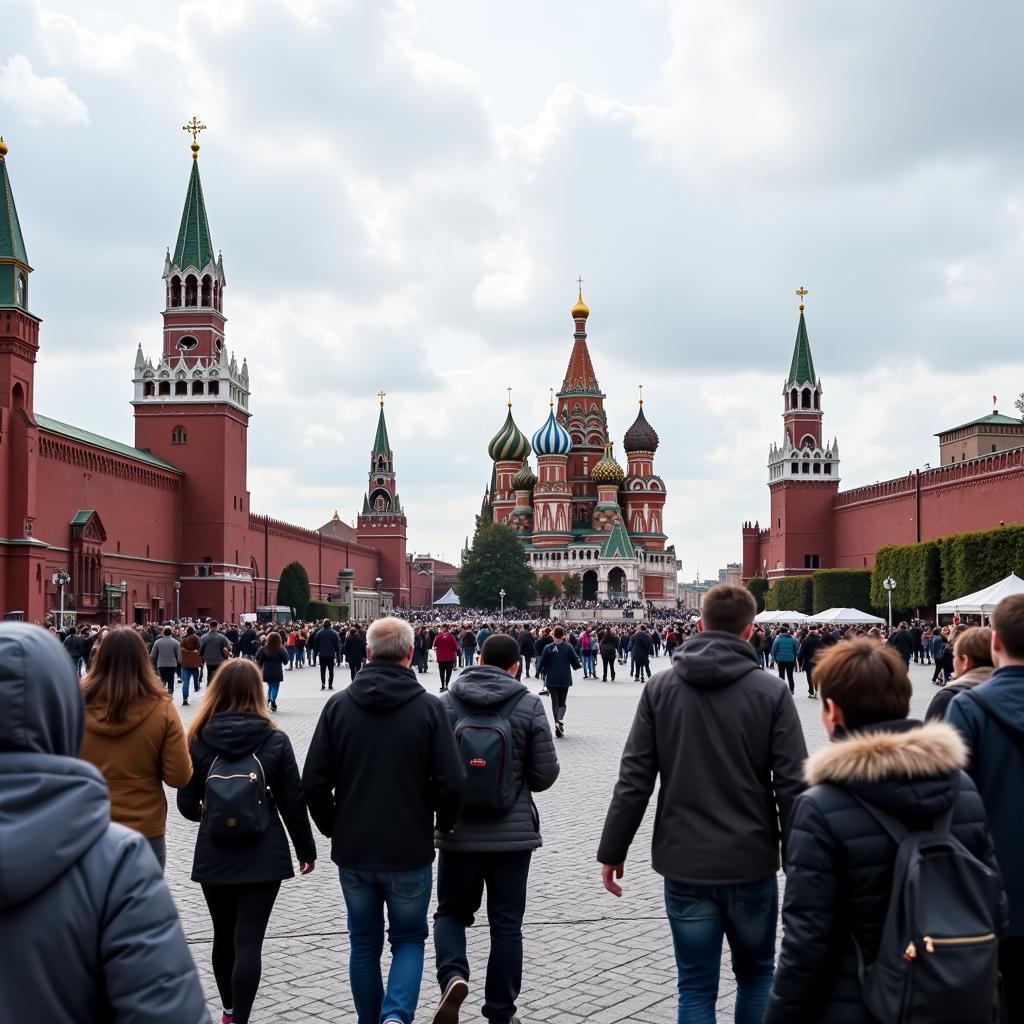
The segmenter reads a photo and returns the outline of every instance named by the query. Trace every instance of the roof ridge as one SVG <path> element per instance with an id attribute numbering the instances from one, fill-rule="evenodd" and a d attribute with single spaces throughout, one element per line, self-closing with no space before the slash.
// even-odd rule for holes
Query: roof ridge
<path id="1" fill-rule="evenodd" d="M 183 472 L 179 468 L 143 449 L 115 440 L 85 429 L 52 418 L 35 412 L 34 417 L 38 426 L 42 429 L 57 433 L 86 444 L 90 444 L 108 451 L 178 473 Z"/>

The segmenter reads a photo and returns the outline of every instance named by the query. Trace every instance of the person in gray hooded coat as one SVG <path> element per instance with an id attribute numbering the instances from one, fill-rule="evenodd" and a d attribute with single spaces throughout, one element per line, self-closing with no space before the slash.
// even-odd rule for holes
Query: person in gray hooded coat
<path id="1" fill-rule="evenodd" d="M 84 701 L 70 659 L 52 635 L 35 625 L 0 623 L 0 949 L 0 1019 L 13 1022 L 45 1021 L 49 1024 L 104 1024 L 145 1021 L 149 1024 L 210 1024 L 198 976 L 162 872 L 144 836 L 111 822 L 107 785 L 97 768 L 75 756 L 83 743 L 85 717 Z"/>
<path id="2" fill-rule="evenodd" d="M 542 846 L 539 816 L 531 794 L 549 789 L 559 776 L 559 766 L 543 703 L 516 679 L 521 656 L 518 639 L 499 633 L 487 638 L 480 652 L 481 664 L 465 669 L 440 698 L 453 727 L 468 710 L 506 716 L 511 730 L 511 777 L 517 796 L 507 812 L 472 813 L 464 807 L 452 831 L 438 834 L 438 904 L 434 928 L 437 974 L 442 997 L 432 1024 L 458 1024 L 459 1008 L 468 994 L 469 968 L 466 951 L 466 933 L 480 907 L 486 885 L 491 944 L 485 983 L 484 1016 L 496 1024 L 515 1023 L 516 1001 L 521 990 L 523 953 L 522 928 L 532 851 Z"/>

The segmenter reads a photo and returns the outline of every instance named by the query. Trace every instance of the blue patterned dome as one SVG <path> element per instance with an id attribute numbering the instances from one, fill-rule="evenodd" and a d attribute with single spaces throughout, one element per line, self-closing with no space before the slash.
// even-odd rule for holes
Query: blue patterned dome
<path id="1" fill-rule="evenodd" d="M 572 443 L 570 434 L 557 420 L 552 409 L 546 422 L 535 434 L 533 438 L 533 448 L 537 455 L 566 455 L 571 451 Z"/>

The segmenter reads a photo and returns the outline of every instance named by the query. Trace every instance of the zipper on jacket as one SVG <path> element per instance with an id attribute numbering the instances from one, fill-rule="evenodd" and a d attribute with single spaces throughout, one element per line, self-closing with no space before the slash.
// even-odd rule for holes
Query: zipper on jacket
<path id="1" fill-rule="evenodd" d="M 937 946 L 949 946 L 974 945 L 992 942 L 996 939 L 995 933 L 988 933 L 981 935 L 938 938 L 929 936 L 923 936 L 923 940 L 926 951 L 930 954 L 935 954 Z"/>

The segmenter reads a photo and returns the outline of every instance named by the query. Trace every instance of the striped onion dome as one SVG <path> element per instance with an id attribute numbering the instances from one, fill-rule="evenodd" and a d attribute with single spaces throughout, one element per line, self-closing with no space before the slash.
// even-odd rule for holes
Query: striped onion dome
<path id="1" fill-rule="evenodd" d="M 515 490 L 532 490 L 538 479 L 531 469 L 528 459 L 524 459 L 521 468 L 512 479 L 512 488 Z"/>
<path id="2" fill-rule="evenodd" d="M 571 451 L 572 443 L 570 434 L 556 419 L 552 408 L 545 423 L 533 436 L 533 449 L 539 455 L 566 455 Z"/>
<path id="3" fill-rule="evenodd" d="M 590 474 L 593 481 L 599 484 L 621 484 L 625 477 L 625 473 L 612 454 L 611 444 L 605 446 L 605 454 L 594 466 Z"/>
<path id="4" fill-rule="evenodd" d="M 505 461 L 520 461 L 528 457 L 531 451 L 529 440 L 519 429 L 514 422 L 510 406 L 505 422 L 502 427 L 489 443 L 488 450 L 489 456 L 494 462 Z"/>
<path id="5" fill-rule="evenodd" d="M 639 452 L 648 452 L 653 453 L 657 450 L 659 443 L 659 436 L 644 415 L 643 405 L 641 402 L 639 412 L 634 422 L 626 432 L 624 436 L 624 448 L 628 453 Z"/>

